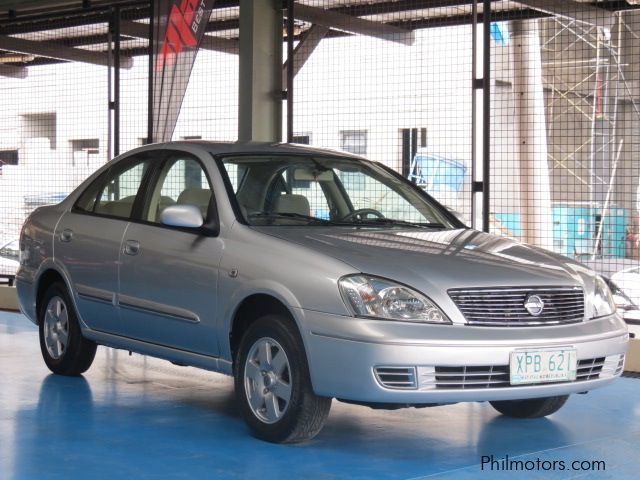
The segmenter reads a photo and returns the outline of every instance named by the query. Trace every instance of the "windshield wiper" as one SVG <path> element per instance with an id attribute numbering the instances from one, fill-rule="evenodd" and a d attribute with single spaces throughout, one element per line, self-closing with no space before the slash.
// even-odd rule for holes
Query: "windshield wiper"
<path id="1" fill-rule="evenodd" d="M 444 229 L 448 227 L 440 223 L 424 223 L 412 222 L 401 220 L 389 218 L 375 218 L 373 219 L 360 220 L 352 224 L 359 225 L 382 225 L 401 226 L 405 226 L 415 228 L 423 228 Z"/>
<path id="2" fill-rule="evenodd" d="M 249 218 L 277 219 L 279 218 L 299 220 L 307 220 L 311 224 L 318 224 L 340 226 L 375 226 L 379 225 L 400 226 L 415 228 L 446 229 L 445 225 L 438 223 L 422 223 L 410 222 L 402 220 L 387 218 L 380 218 L 352 221 L 335 221 L 307 215 L 290 212 L 257 212 L 248 214 Z"/>
<path id="3" fill-rule="evenodd" d="M 333 223 L 329 220 L 311 216 L 290 212 L 258 212 L 254 213 L 251 213 L 247 215 L 250 218 L 266 218 L 275 219 L 279 218 L 292 219 L 306 220 L 310 222 L 317 223 L 329 224 Z"/>

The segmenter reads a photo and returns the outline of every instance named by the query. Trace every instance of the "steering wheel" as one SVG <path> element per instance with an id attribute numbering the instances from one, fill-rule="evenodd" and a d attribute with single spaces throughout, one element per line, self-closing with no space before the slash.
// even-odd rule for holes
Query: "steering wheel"
<path id="1" fill-rule="evenodd" d="M 385 218 L 383 214 L 377 210 L 370 208 L 361 208 L 363 209 L 358 209 L 351 212 L 341 218 L 340 221 L 344 221 L 354 219 L 352 218 L 357 218 L 358 220 L 362 220 L 369 215 L 372 215 L 378 218 Z"/>

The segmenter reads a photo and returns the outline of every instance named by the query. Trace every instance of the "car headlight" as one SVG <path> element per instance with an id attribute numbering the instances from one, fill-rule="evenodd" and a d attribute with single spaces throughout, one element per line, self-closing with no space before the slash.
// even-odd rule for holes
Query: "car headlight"
<path id="1" fill-rule="evenodd" d="M 600 276 L 596 276 L 594 292 L 592 299 L 593 313 L 591 318 L 594 319 L 610 315 L 616 312 L 616 308 L 612 293 L 604 280 Z"/>
<path id="2" fill-rule="evenodd" d="M 402 321 L 444 324 L 452 323 L 443 312 L 426 296 L 406 286 L 381 278 L 364 275 L 350 275 L 340 279 L 339 286 L 341 293 L 346 304 L 355 316 Z"/>

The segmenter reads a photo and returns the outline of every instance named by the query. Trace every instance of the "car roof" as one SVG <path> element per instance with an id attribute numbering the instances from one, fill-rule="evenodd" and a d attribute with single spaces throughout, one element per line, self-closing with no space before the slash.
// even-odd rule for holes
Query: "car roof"
<path id="1" fill-rule="evenodd" d="M 219 142 L 200 140 L 185 140 L 181 141 L 169 142 L 155 145 L 165 148 L 196 145 L 214 154 L 237 153 L 285 154 L 310 155 L 317 155 L 347 158 L 360 160 L 364 160 L 363 157 L 350 153 L 332 149 L 311 147 L 311 146 L 292 143 L 247 142 Z"/>

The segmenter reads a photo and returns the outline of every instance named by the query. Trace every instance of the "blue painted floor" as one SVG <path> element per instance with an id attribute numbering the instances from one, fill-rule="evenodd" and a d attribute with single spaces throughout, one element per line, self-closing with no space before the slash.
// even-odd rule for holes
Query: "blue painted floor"
<path id="1" fill-rule="evenodd" d="M 68 378 L 51 375 L 40 358 L 36 328 L 21 315 L 0 312 L 0 480 L 17 479 L 125 478 L 132 479 L 277 479 L 376 479 L 555 478 L 636 478 L 640 446 L 640 379 L 621 378 L 611 386 L 585 395 L 574 395 L 560 412 L 547 419 L 521 421 L 501 417 L 487 404 L 465 404 L 417 410 L 379 411 L 334 402 L 326 427 L 316 439 L 307 444 L 291 446 L 270 445 L 250 437 L 234 404 L 232 381 L 227 377 L 101 347 L 94 364 L 84 377 Z M 534 471 L 492 470 L 481 466 L 482 457 L 492 455 L 495 460 L 509 459 L 533 462 Z M 603 461 L 605 471 L 574 471 L 571 464 L 574 460 Z M 555 459 L 556 470 L 546 470 Z"/>

